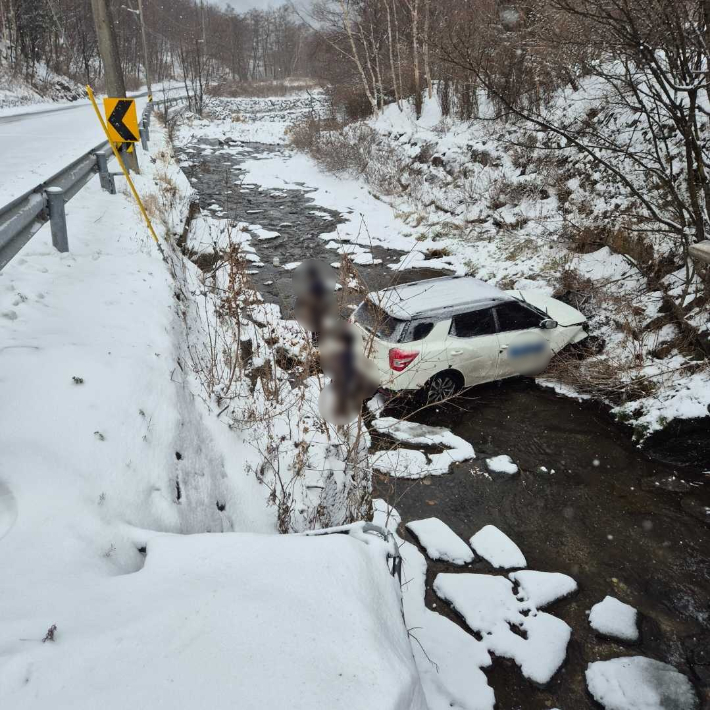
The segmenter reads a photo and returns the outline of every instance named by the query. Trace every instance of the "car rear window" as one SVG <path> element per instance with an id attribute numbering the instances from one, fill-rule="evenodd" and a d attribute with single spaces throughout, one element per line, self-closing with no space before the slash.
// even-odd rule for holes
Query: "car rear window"
<path id="1" fill-rule="evenodd" d="M 422 340 L 430 334 L 434 327 L 434 322 L 426 321 L 415 322 L 409 322 L 407 326 L 397 331 L 397 342 L 403 343 L 408 342 L 414 342 Z"/>
<path id="2" fill-rule="evenodd" d="M 393 317 L 388 314 L 381 308 L 367 298 L 358 308 L 355 312 L 355 321 L 369 332 L 374 334 L 381 339 L 391 341 L 395 340 L 395 335 L 401 328 L 401 326 L 406 322 Z"/>

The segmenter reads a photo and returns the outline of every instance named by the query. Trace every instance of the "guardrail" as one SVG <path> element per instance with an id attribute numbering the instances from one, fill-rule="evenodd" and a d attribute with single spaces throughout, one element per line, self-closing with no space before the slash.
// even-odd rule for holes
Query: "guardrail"
<path id="1" fill-rule="evenodd" d="M 90 179 L 98 173 L 102 189 L 112 194 L 116 193 L 114 176 L 121 173 L 110 173 L 107 163 L 113 155 L 109 142 L 105 141 L 78 158 L 49 178 L 4 206 L 0 208 L 0 271 L 18 253 L 38 230 L 49 221 L 51 226 L 52 242 L 57 251 L 65 252 L 69 250 L 65 213 L 65 203 L 77 194 Z M 154 105 L 150 102 L 143 111 L 141 122 L 141 142 L 144 149 L 148 147 L 150 120 Z M 186 97 L 182 96 L 159 102 L 166 106 L 185 101 Z"/>

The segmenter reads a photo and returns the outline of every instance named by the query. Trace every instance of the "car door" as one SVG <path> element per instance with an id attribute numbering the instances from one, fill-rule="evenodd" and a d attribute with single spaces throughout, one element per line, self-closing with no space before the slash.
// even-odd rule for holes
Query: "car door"
<path id="1" fill-rule="evenodd" d="M 511 300 L 497 305 L 494 309 L 497 326 L 499 346 L 499 357 L 497 363 L 497 380 L 517 375 L 537 375 L 546 368 L 552 355 L 549 332 L 540 327 L 543 317 L 537 312 L 519 301 Z"/>
<path id="2" fill-rule="evenodd" d="M 488 307 L 463 313 L 453 317 L 447 339 L 447 354 L 450 367 L 458 370 L 464 375 L 466 387 L 481 384 L 495 379 L 500 348 L 492 309 Z"/>

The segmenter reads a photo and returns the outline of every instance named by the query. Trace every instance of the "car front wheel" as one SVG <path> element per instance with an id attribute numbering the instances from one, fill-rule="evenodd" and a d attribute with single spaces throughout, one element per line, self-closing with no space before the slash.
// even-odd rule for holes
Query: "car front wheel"
<path id="1" fill-rule="evenodd" d="M 457 373 L 449 371 L 446 371 L 435 374 L 429 381 L 425 394 L 426 404 L 434 404 L 442 402 L 453 397 L 462 389 L 463 383 L 460 376 Z"/>

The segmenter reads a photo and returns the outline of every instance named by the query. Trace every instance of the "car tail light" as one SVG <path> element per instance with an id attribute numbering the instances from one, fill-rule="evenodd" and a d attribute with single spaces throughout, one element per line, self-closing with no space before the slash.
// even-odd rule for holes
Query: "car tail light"
<path id="1" fill-rule="evenodd" d="M 393 348 L 389 350 L 389 364 L 391 369 L 398 372 L 402 371 L 412 363 L 419 354 L 417 351 L 407 351 L 397 348 Z"/>

